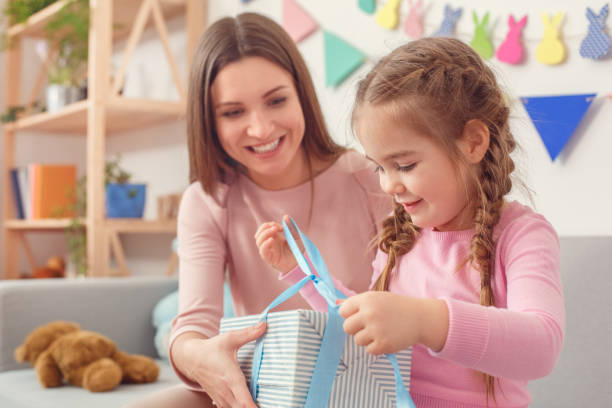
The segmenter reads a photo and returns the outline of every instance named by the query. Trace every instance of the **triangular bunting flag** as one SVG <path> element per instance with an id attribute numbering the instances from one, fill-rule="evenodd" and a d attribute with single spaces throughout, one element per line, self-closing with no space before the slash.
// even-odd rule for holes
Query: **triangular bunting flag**
<path id="1" fill-rule="evenodd" d="M 358 0 L 358 4 L 360 9 L 366 13 L 370 14 L 374 14 L 376 8 L 376 4 L 375 0 Z"/>
<path id="2" fill-rule="evenodd" d="M 525 108 L 537 130 L 552 160 L 554 160 L 562 150 L 568 141 L 584 115 L 593 101 L 596 94 L 578 94 L 574 95 L 547 96 L 541 97 L 524 97 L 520 98 Z"/>
<path id="3" fill-rule="evenodd" d="M 282 24 L 284 28 L 295 42 L 298 43 L 312 33 L 318 28 L 317 22 L 310 17 L 294 0 L 284 0 L 283 5 L 283 9 Z"/>
<path id="4" fill-rule="evenodd" d="M 366 58 L 365 54 L 360 51 L 337 36 L 329 32 L 324 30 L 325 65 L 326 77 L 326 86 L 337 86 L 348 76 L 355 70 L 362 65 Z"/>

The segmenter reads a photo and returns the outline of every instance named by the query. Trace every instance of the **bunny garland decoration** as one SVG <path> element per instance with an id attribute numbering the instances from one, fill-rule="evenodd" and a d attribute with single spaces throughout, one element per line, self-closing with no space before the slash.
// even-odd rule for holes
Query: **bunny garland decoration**
<path id="1" fill-rule="evenodd" d="M 415 39 L 421 38 L 423 36 L 422 11 L 421 13 L 422 0 L 418 0 L 413 4 L 413 0 L 409 0 L 410 9 L 407 17 L 404 23 L 404 30 L 406 34 Z"/>
<path id="2" fill-rule="evenodd" d="M 607 3 L 600 11 L 597 16 L 591 9 L 587 7 L 586 15 L 589 22 L 588 33 L 581 43 L 580 51 L 580 55 L 585 58 L 598 59 L 603 57 L 609 53 L 611 46 L 610 39 L 604 31 L 605 29 L 605 22 L 609 12 L 609 6 Z"/>
<path id="3" fill-rule="evenodd" d="M 545 28 L 542 41 L 539 44 L 536 51 L 536 56 L 537 60 L 544 64 L 555 65 L 564 61 L 566 52 L 564 44 L 561 42 L 558 28 L 562 20 L 563 16 L 563 12 L 558 12 L 551 22 L 547 13 L 542 13 L 542 20 Z"/>
<path id="4" fill-rule="evenodd" d="M 473 38 L 469 45 L 484 59 L 490 59 L 493 55 L 493 46 L 488 38 L 486 27 L 488 22 L 489 12 L 485 13 L 485 14 L 481 22 L 478 21 L 478 17 L 475 11 L 473 13 L 473 19 L 476 26 Z"/>
<path id="5" fill-rule="evenodd" d="M 462 14 L 462 7 L 454 10 L 447 4 L 444 9 L 444 18 L 439 28 L 436 32 L 431 35 L 434 37 L 454 37 L 454 32 L 455 26 L 457 21 Z"/>
<path id="6" fill-rule="evenodd" d="M 394 29 L 397 27 L 399 20 L 399 6 L 400 0 L 388 0 L 386 4 L 377 12 L 376 16 L 376 20 L 379 25 L 384 28 L 389 29 Z"/>
<path id="7" fill-rule="evenodd" d="M 506 38 L 497 50 L 496 55 L 499 60 L 511 64 L 517 64 L 522 62 L 524 54 L 523 51 L 523 46 L 521 42 L 521 38 L 522 30 L 526 24 L 527 20 L 527 16 L 525 16 L 517 23 L 511 14 L 508 21 L 509 29 Z"/>

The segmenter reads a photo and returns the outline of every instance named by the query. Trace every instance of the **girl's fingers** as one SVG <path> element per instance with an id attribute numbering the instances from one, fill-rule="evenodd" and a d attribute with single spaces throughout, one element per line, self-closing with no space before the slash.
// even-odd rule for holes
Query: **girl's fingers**
<path id="1" fill-rule="evenodd" d="M 255 238 L 256 237 L 265 231 L 270 229 L 273 228 L 282 230 L 282 226 L 275 222 L 265 222 L 267 223 L 262 223 L 258 228 L 255 234 Z"/>
<path id="2" fill-rule="evenodd" d="M 259 252 L 262 257 L 268 261 L 270 261 L 270 259 L 273 255 L 273 249 L 274 239 L 272 238 L 268 238 L 267 240 L 262 243 L 259 247 Z"/>
<path id="3" fill-rule="evenodd" d="M 363 330 L 364 326 L 360 319 L 358 319 L 356 315 L 346 319 L 343 324 L 343 330 L 348 334 L 354 335 L 355 334 Z"/>
<path id="4" fill-rule="evenodd" d="M 341 302 L 339 309 L 339 312 L 343 318 L 347 319 L 352 315 L 359 311 L 359 307 L 358 302 L 354 299 L 357 297 L 349 297 L 351 298 L 344 300 L 346 301 Z"/>
<path id="5" fill-rule="evenodd" d="M 268 239 L 272 236 L 278 233 L 278 232 L 277 228 L 273 225 L 262 229 L 256 233 L 255 237 L 257 246 L 259 246 Z"/>
<path id="6" fill-rule="evenodd" d="M 256 231 L 255 236 L 257 236 L 262 231 L 270 226 L 270 224 L 273 224 L 273 222 L 268 222 L 260 224 Z"/>
<path id="7" fill-rule="evenodd" d="M 373 338 L 370 336 L 368 334 L 365 330 L 360 331 L 354 335 L 354 340 L 357 345 L 366 347 L 373 343 Z"/>

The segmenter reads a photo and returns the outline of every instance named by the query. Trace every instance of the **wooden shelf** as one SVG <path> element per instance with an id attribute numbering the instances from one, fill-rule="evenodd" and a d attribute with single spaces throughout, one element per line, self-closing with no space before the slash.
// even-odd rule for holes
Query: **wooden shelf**
<path id="1" fill-rule="evenodd" d="M 110 231 L 120 233 L 176 233 L 176 220 L 146 220 L 136 219 L 106 219 L 105 225 Z M 6 220 L 5 227 L 10 230 L 31 231 L 47 231 L 62 230 L 69 226 L 72 220 L 64 218 L 60 219 L 19 220 Z M 85 220 L 80 221 L 84 224 Z"/>
<path id="2" fill-rule="evenodd" d="M 3 180 L 0 198 L 3 209 L 0 232 L 5 236 L 0 271 L 0 279 L 19 276 L 20 249 L 24 250 L 31 268 L 35 269 L 40 262 L 28 241 L 28 232 L 47 232 L 60 235 L 72 223 L 72 219 L 17 220 L 14 213 L 9 169 L 16 165 L 15 152 L 18 145 L 23 139 L 18 134 L 23 131 L 33 132 L 42 137 L 46 134 L 74 135 L 84 138 L 86 147 L 88 214 L 81 222 L 86 227 L 88 272 L 89 276 L 107 276 L 110 272 L 110 262 L 113 257 L 120 267 L 122 276 L 129 274 L 119 234 L 165 234 L 171 239 L 176 233 L 177 220 L 105 219 L 104 203 L 105 193 L 103 184 L 104 172 L 107 136 L 121 132 L 139 131 L 164 123 L 175 123 L 185 118 L 187 93 L 169 38 L 167 22 L 175 18 L 184 18 L 186 33 L 186 67 L 190 66 L 198 40 L 206 23 L 207 0 L 91 0 L 88 67 L 88 99 L 69 105 L 58 111 L 30 114 L 2 127 L 4 144 L 1 152 Z M 24 23 L 8 27 L 5 34 L 16 44 L 5 52 L 6 66 L 0 88 L 7 106 L 28 106 L 35 101 L 44 84 L 47 65 L 43 62 L 36 80 L 31 84 L 25 84 L 22 73 L 31 53 L 24 54 L 24 49 L 31 46 L 29 39 L 45 38 L 45 27 L 70 0 L 59 0 L 32 16 Z M 164 101 L 121 97 L 120 85 L 124 83 L 126 70 L 147 27 L 154 27 L 165 53 L 179 97 L 177 101 Z M 121 65 L 116 71 L 111 72 L 113 54 L 123 53 Z"/>
<path id="3" fill-rule="evenodd" d="M 57 219 L 49 219 L 27 220 L 7 220 L 5 223 L 5 227 L 10 230 L 33 231 L 46 231 L 59 230 L 64 229 L 70 225 L 72 219 L 59 218 Z"/>
<path id="4" fill-rule="evenodd" d="M 119 233 L 176 233 L 176 220 L 152 220 L 130 219 L 107 219 L 105 223 L 109 231 L 113 231 Z"/>
<path id="5" fill-rule="evenodd" d="M 184 117 L 185 108 L 181 102 L 163 101 L 118 97 L 110 100 L 107 106 L 106 125 L 107 133 L 115 133 L 133 130 L 167 122 L 176 121 Z M 85 135 L 87 128 L 87 113 L 90 101 L 84 100 L 67 106 L 59 111 L 51 113 L 47 112 L 36 114 L 20 119 L 14 123 L 5 125 L 5 130 L 23 130 L 67 134 L 78 134 Z"/>
<path id="6" fill-rule="evenodd" d="M 44 38 L 45 34 L 44 29 L 46 25 L 53 17 L 67 2 L 67 0 L 60 0 L 29 17 L 24 23 L 14 25 L 8 28 L 6 32 L 9 38 L 18 36 L 36 38 Z M 113 37 L 115 41 L 126 37 L 130 30 L 141 3 L 141 1 L 129 0 L 114 0 L 113 5 L 113 20 L 116 24 L 113 33 Z M 183 0 L 160 0 L 162 13 L 166 20 L 168 20 L 182 14 L 186 8 Z M 148 25 L 153 24 L 152 19 L 150 19 Z"/>

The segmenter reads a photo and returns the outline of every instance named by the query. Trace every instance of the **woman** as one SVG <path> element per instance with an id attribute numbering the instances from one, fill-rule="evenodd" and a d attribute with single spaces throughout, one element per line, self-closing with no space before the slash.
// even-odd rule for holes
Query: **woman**
<path id="1" fill-rule="evenodd" d="M 266 220 L 278 220 L 286 213 L 291 214 L 320 248 L 331 272 L 358 293 L 367 288 L 374 252 L 367 244 L 377 233 L 378 222 L 391 210 L 391 203 L 381 194 L 373 168 L 362 156 L 335 143 L 329 136 L 308 70 L 295 44 L 278 24 L 266 17 L 250 12 L 233 18 L 222 18 L 206 30 L 196 51 L 191 72 L 187 113 L 191 184 L 183 195 L 178 220 L 179 284 L 179 314 L 174 320 L 170 349 L 171 363 L 185 384 L 152 396 L 137 406 L 210 406 L 211 400 L 221 407 L 244 406 L 255 407 L 235 357 L 236 349 L 265 333 L 265 325 L 220 335 L 218 330 L 223 308 L 223 282 L 229 277 L 235 313 L 241 315 L 260 313 L 286 286 L 270 275 L 270 267 L 260 259 L 253 237 L 259 224 Z M 310 307 L 300 298 L 296 297 L 283 304 L 281 310 Z"/>

